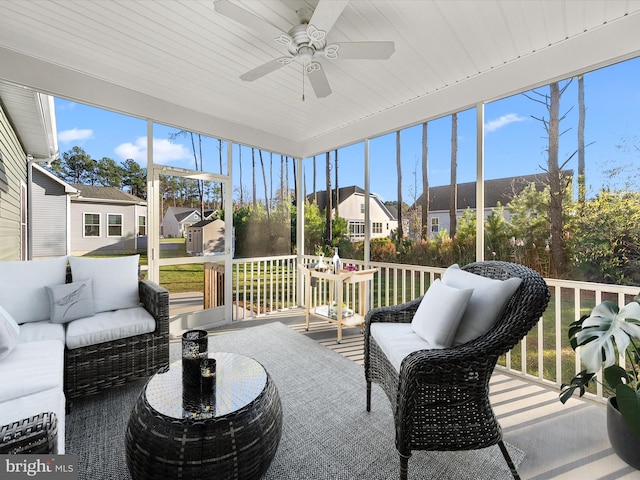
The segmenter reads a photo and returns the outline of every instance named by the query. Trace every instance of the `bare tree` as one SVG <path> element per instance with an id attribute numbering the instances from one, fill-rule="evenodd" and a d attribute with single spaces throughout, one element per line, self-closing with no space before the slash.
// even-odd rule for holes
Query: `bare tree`
<path id="1" fill-rule="evenodd" d="M 239 169 L 240 193 L 239 191 L 240 195 L 239 197 L 240 201 L 240 206 L 244 206 L 244 197 L 243 192 L 244 190 L 242 178 L 242 147 L 238 144 L 239 150 Z"/>
<path id="2" fill-rule="evenodd" d="M 398 217 L 397 242 L 398 251 L 401 251 L 402 241 L 404 236 L 403 227 L 403 221 L 402 208 L 403 204 L 402 195 L 402 180 L 401 157 L 401 135 L 400 131 L 396 131 L 396 153 L 397 175 L 397 199 L 398 207 L 397 205 Z"/>
<path id="3" fill-rule="evenodd" d="M 457 123 L 457 113 L 453 113 L 452 117 L 451 144 L 451 154 L 450 177 L 450 194 L 449 205 L 450 209 L 449 213 L 450 221 L 450 225 L 449 234 L 450 238 L 454 238 L 457 230 L 457 215 L 456 217 L 457 209 L 457 132 L 458 128 Z"/>
<path id="4" fill-rule="evenodd" d="M 265 206 L 267 217 L 268 219 L 270 216 L 270 210 L 268 192 L 267 187 L 267 183 L 265 170 L 263 158 L 262 151 L 260 148 L 259 152 L 259 156 L 262 170 L 263 181 L 264 187 L 265 202 Z"/>
<path id="5" fill-rule="evenodd" d="M 313 190 L 314 200 L 317 205 L 317 198 L 316 173 L 316 156 L 313 156 Z"/>
<path id="6" fill-rule="evenodd" d="M 292 158 L 292 163 L 294 188 L 293 191 L 294 198 L 297 198 L 297 187 L 298 189 L 297 182 L 297 175 L 296 171 L 297 167 L 295 158 Z"/>
<path id="7" fill-rule="evenodd" d="M 252 148 L 252 193 L 253 197 L 252 198 L 253 208 L 256 209 L 257 207 L 256 180 L 256 169 L 255 154 L 255 150 L 256 149 Z"/>
<path id="8" fill-rule="evenodd" d="M 586 113 L 584 101 L 584 75 L 578 75 L 578 107 L 579 111 L 578 128 L 578 200 L 581 204 L 585 204 L 586 188 L 585 165 L 585 153 L 584 134 Z"/>
<path id="9" fill-rule="evenodd" d="M 428 126 L 427 122 L 424 122 L 422 132 L 422 194 L 421 237 L 426 240 L 428 238 L 429 228 L 428 220 L 429 206 L 429 190 L 428 167 L 428 149 L 427 145 L 428 131 Z"/>
<path id="10" fill-rule="evenodd" d="M 340 201 L 339 196 L 339 192 L 338 187 L 339 189 L 338 174 L 338 149 L 334 150 L 335 168 L 335 214 L 336 218 L 339 217 L 339 207 Z"/>
<path id="11" fill-rule="evenodd" d="M 202 139 L 202 135 L 183 130 L 178 131 L 170 134 L 169 139 L 173 140 L 181 136 L 188 136 L 191 142 L 192 152 L 194 158 L 195 170 L 203 171 L 203 162 Z M 204 195 L 203 180 L 196 180 L 197 188 L 197 194 L 199 201 L 201 218 L 204 218 Z M 198 148 L 196 148 L 195 135 L 198 139 Z"/>
<path id="12" fill-rule="evenodd" d="M 562 95 L 571 83 L 571 79 L 561 88 L 558 82 L 549 83 L 549 94 L 535 92 L 536 98 L 525 94 L 529 98 L 544 105 L 550 118 L 531 116 L 542 123 L 548 135 L 548 159 L 546 168 L 550 193 L 550 241 L 552 269 L 559 279 L 564 276 L 566 268 L 566 256 L 564 242 L 563 200 L 568 180 L 564 178 L 562 170 L 573 155 L 568 158 L 561 166 L 559 162 L 559 138 L 566 131 L 560 132 L 560 122 L 564 120 L 571 109 L 561 116 L 560 111 L 560 100 Z"/>
<path id="13" fill-rule="evenodd" d="M 290 201 L 290 197 L 289 176 L 289 157 L 285 155 L 285 189 L 286 197 L 284 197 L 288 203 Z"/>
<path id="14" fill-rule="evenodd" d="M 280 167 L 280 178 L 279 201 L 281 205 L 284 200 L 284 194 L 285 196 L 284 189 L 284 156 L 282 155 L 279 157 L 281 158 Z"/>
<path id="15" fill-rule="evenodd" d="M 328 245 L 331 243 L 332 237 L 332 202 L 331 179 L 331 169 L 330 152 L 326 152 L 326 184 L 327 182 L 326 195 L 327 199 L 326 202 L 326 211 L 325 240 Z"/>

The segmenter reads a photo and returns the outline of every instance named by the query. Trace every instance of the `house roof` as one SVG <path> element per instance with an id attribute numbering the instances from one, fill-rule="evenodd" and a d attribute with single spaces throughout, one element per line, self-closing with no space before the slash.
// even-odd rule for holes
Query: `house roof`
<path id="1" fill-rule="evenodd" d="M 55 112 L 53 97 L 9 83 L 0 82 L 0 101 L 13 127 L 26 154 L 31 156 L 35 159 L 51 160 L 58 155 L 58 145 Z"/>
<path id="2" fill-rule="evenodd" d="M 165 213 L 165 215 L 168 213 L 172 213 L 178 222 L 184 221 L 187 218 L 195 213 L 199 216 L 201 211 L 197 208 L 189 207 L 178 207 L 170 206 Z M 204 211 L 204 217 L 207 218 L 216 212 L 216 210 L 209 209 Z"/>
<path id="3" fill-rule="evenodd" d="M 74 201 L 104 201 L 112 203 L 125 203 L 146 205 L 146 200 L 113 187 L 108 187 L 88 185 L 78 184 L 72 184 L 73 187 L 79 191 L 79 195 L 73 198 Z"/>
<path id="4" fill-rule="evenodd" d="M 33 163 L 32 166 L 33 169 L 48 177 L 55 182 L 61 185 L 64 189 L 66 194 L 77 194 L 78 190 L 58 177 L 36 163 Z"/>
<path id="5" fill-rule="evenodd" d="M 338 187 L 338 197 L 341 202 L 345 200 L 352 195 L 357 192 L 358 193 L 364 194 L 364 190 L 357 186 Z M 320 210 L 324 210 L 326 208 L 327 200 L 327 194 L 326 190 L 325 190 L 306 195 L 309 202 L 317 198 L 317 204 Z M 331 189 L 332 197 L 332 205 L 336 204 L 335 203 L 336 197 L 335 189 Z"/>
<path id="6" fill-rule="evenodd" d="M 365 192 L 363 189 L 354 185 L 352 186 L 342 187 L 338 188 L 338 197 L 341 204 L 352 195 L 357 194 L 364 196 Z M 327 204 L 327 194 L 326 189 L 322 191 L 319 191 L 314 194 L 307 195 L 307 201 L 313 201 L 317 196 L 317 203 L 318 207 L 321 211 L 325 209 Z M 379 204 L 382 210 L 386 212 L 390 220 L 394 220 L 397 219 L 397 210 L 393 212 L 385 205 L 375 193 L 370 193 L 370 198 Z M 336 194 L 335 189 L 331 189 L 332 197 L 332 205 L 335 205 L 336 199 Z"/>
<path id="7" fill-rule="evenodd" d="M 491 208 L 496 207 L 499 201 L 502 205 L 507 204 L 512 198 L 530 184 L 534 183 L 537 190 L 541 191 L 547 185 L 546 174 L 532 174 L 530 175 L 497 179 L 485 180 L 485 208 Z M 429 188 L 429 211 L 449 211 L 449 205 L 450 185 L 444 185 Z M 457 195 L 458 199 L 457 209 L 476 208 L 476 182 L 458 183 Z M 567 170 L 563 172 L 566 176 L 573 176 L 573 170 Z M 420 205 L 422 198 L 422 194 L 416 201 L 416 204 Z"/>
<path id="8" fill-rule="evenodd" d="M 493 0 L 434 2 L 408 0 L 350 1 L 327 26 L 329 42 L 394 41 L 395 50 L 388 60 L 329 59 L 316 55 L 333 93 L 317 99 L 296 61 L 254 81 L 242 81 L 240 75 L 287 54 L 287 48 L 273 40 L 299 22 L 297 11 L 335 5 L 331 0 L 284 0 L 261 2 L 250 0 L 189 0 L 103 2 L 3 0 L 0 18 L 0 80 L 51 95 L 298 158 L 315 155 L 433 119 L 640 55 L 640 44 L 635 40 L 640 29 L 640 3 L 636 0 L 561 0 L 549 2 Z M 259 27 L 251 28 L 220 12 L 219 3 L 243 8 Z"/>
<path id="9" fill-rule="evenodd" d="M 222 223 L 224 226 L 224 221 L 220 219 L 205 219 L 191 225 L 187 228 L 199 228 L 204 227 L 212 223 L 217 222 Z"/>

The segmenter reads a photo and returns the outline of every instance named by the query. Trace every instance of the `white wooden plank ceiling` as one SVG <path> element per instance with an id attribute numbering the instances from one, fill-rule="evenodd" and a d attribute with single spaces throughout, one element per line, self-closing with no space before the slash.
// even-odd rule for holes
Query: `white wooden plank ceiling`
<path id="1" fill-rule="evenodd" d="M 250 83 L 242 81 L 238 76 L 286 53 L 286 47 L 216 12 L 212 0 L 29 0 L 1 0 L 0 5 L 0 80 L 23 84 L 53 94 L 295 156 L 307 156 L 439 116 L 478 102 L 495 99 L 557 78 L 640 54 L 640 0 L 566 0 L 350 1 L 328 34 L 329 43 L 386 40 L 395 42 L 395 53 L 387 60 L 320 60 L 333 93 L 326 98 L 316 98 L 307 79 L 304 83 L 306 101 L 302 102 L 303 75 L 297 62 Z M 314 9 L 318 1 L 305 0 L 231 1 L 285 32 L 297 21 L 296 10 L 305 5 Z"/>

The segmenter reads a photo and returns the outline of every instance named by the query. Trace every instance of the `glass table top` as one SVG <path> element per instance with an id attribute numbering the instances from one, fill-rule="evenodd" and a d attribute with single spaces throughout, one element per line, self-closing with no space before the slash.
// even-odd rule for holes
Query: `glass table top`
<path id="1" fill-rule="evenodd" d="M 181 360 L 172 363 L 168 371 L 154 375 L 147 385 L 145 394 L 149 405 L 160 414 L 177 419 L 191 418 L 196 419 L 202 419 L 219 417 L 227 415 L 244 407 L 256 399 L 265 388 L 267 380 L 267 373 L 260 363 L 249 357 L 235 353 L 219 352 L 210 352 L 207 357 L 216 359 L 216 369 L 215 388 L 208 392 L 202 392 L 198 389 L 183 389 Z"/>

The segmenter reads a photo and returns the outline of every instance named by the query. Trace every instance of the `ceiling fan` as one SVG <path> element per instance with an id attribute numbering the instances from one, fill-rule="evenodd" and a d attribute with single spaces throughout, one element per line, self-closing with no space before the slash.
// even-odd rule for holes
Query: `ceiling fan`
<path id="1" fill-rule="evenodd" d="M 393 41 L 375 41 L 328 43 L 327 35 L 348 3 L 348 0 L 319 0 L 316 8 L 304 7 L 298 10 L 299 23 L 285 33 L 265 20 L 227 0 L 219 0 L 214 3 L 215 12 L 261 33 L 287 48 L 287 56 L 274 59 L 241 75 L 242 80 L 251 82 L 294 62 L 301 64 L 304 72 L 308 77 L 317 98 L 327 97 L 332 92 L 322 65 L 317 60 L 322 56 L 330 60 L 341 59 L 365 59 L 384 60 L 389 58 L 395 49 Z"/>

